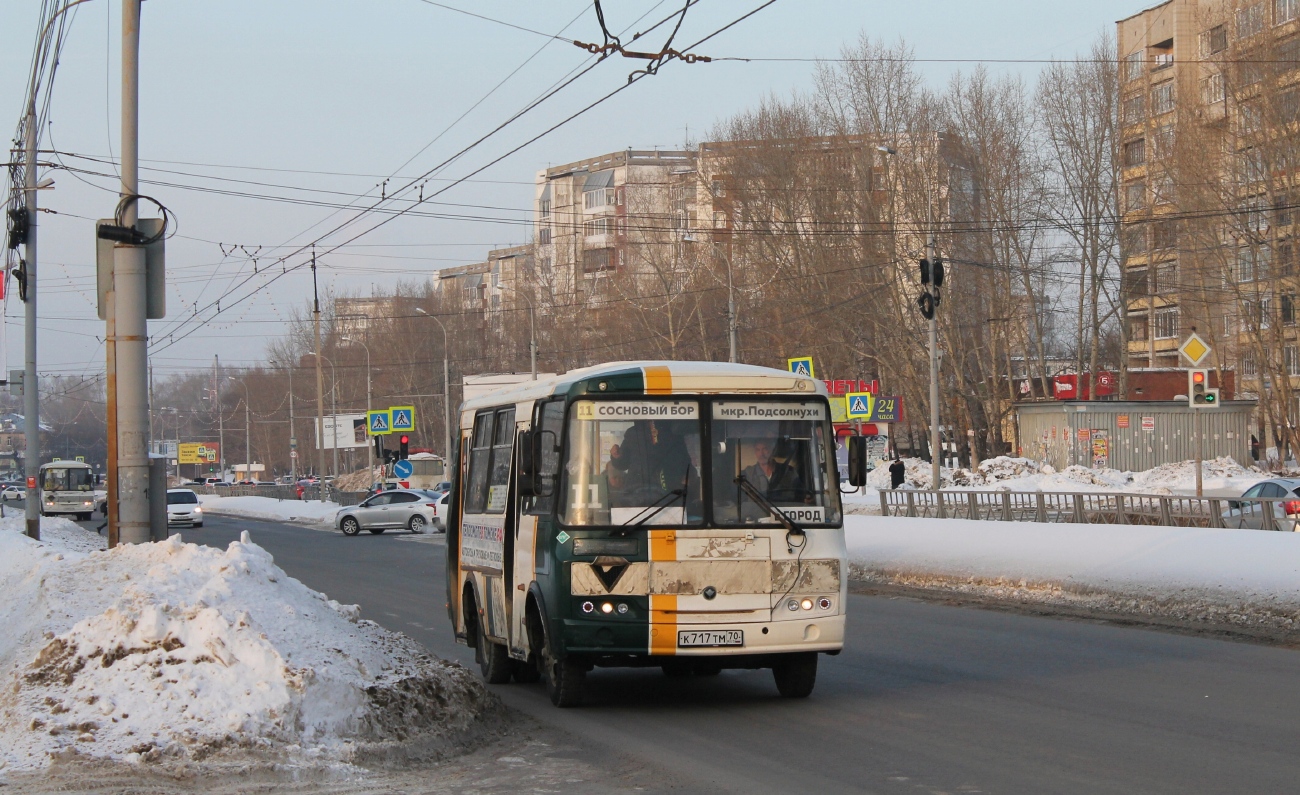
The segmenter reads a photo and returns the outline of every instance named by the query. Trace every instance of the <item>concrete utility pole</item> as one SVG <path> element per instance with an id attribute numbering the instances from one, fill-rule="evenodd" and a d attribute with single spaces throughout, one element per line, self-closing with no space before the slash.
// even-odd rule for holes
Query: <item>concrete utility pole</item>
<path id="1" fill-rule="evenodd" d="M 288 364 L 289 396 L 289 413 L 290 435 L 291 459 L 291 476 L 295 484 L 298 480 L 297 457 L 297 440 L 295 428 L 294 403 L 292 376 L 295 362 L 292 359 Z"/>
<path id="2" fill-rule="evenodd" d="M 251 427 L 249 391 L 245 381 L 231 376 L 229 380 L 238 383 L 243 387 L 245 394 L 244 398 L 246 426 L 246 443 L 245 456 L 246 460 L 245 479 L 252 480 L 251 469 Z"/>
<path id="3" fill-rule="evenodd" d="M 443 360 L 444 402 L 443 400 L 444 438 L 443 454 L 446 476 L 450 474 L 451 439 L 450 418 L 451 414 L 450 409 L 449 352 L 448 338 L 445 326 L 440 319 L 421 308 L 416 307 L 416 311 L 433 320 L 437 323 L 444 337 Z M 531 346 L 533 351 L 533 379 L 536 379 L 535 359 L 536 343 Z"/>
<path id="4" fill-rule="evenodd" d="M 107 327 L 109 408 L 115 415 L 115 456 L 109 460 L 109 492 L 116 495 L 116 505 L 109 508 L 110 541 L 115 527 L 122 543 L 148 543 L 150 539 L 148 431 L 146 261 L 144 246 L 119 242 L 114 249 L 114 266 Z M 138 219 L 138 193 L 139 49 L 142 0 L 122 0 L 121 197 L 119 219 L 122 226 L 135 229 Z"/>
<path id="5" fill-rule="evenodd" d="M 932 480 L 932 489 L 938 491 L 941 487 L 941 432 L 939 422 L 939 367 L 937 309 L 937 305 L 928 321 L 929 343 L 931 430 Z M 931 213 L 928 208 L 928 239 L 926 256 L 932 267 L 936 260 L 936 246 Z"/>
<path id="6" fill-rule="evenodd" d="M 323 411 L 324 405 L 323 376 L 322 366 L 320 316 L 320 305 L 317 284 L 317 268 L 315 254 L 313 249 L 311 265 L 313 284 L 314 307 L 313 312 L 316 361 L 315 365 L 317 400 L 316 446 L 317 450 L 317 478 L 323 495 L 324 484 L 325 460 Z"/>

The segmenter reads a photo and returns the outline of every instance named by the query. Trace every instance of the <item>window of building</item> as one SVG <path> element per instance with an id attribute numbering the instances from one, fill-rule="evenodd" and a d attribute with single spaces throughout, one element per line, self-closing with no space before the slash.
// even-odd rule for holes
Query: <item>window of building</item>
<path id="1" fill-rule="evenodd" d="M 1279 94 L 1277 100 L 1277 113 L 1279 121 L 1283 123 L 1292 123 L 1300 119 L 1300 90 L 1292 89 Z"/>
<path id="2" fill-rule="evenodd" d="M 1263 154 L 1257 149 L 1251 148 L 1238 153 L 1237 158 L 1238 175 L 1240 180 L 1246 183 L 1258 183 L 1264 181 L 1268 173 Z"/>
<path id="3" fill-rule="evenodd" d="M 720 180 L 713 180 L 711 183 L 711 191 L 714 197 L 724 197 L 726 194 L 725 184 Z"/>
<path id="4" fill-rule="evenodd" d="M 1121 234 L 1121 243 L 1125 257 L 1141 256 L 1146 253 L 1147 249 L 1145 232 L 1146 228 L 1144 224 L 1134 224 L 1123 227 Z"/>
<path id="5" fill-rule="evenodd" d="M 541 244 L 550 244 L 552 241 L 552 231 L 550 225 L 544 225 L 539 229 L 538 242 Z"/>
<path id="6" fill-rule="evenodd" d="M 1243 375 L 1248 376 L 1258 376 L 1258 365 L 1255 351 L 1251 349 L 1242 350 L 1240 357 L 1239 366 Z"/>
<path id="7" fill-rule="evenodd" d="M 1160 263 L 1156 269 L 1156 281 L 1155 290 L 1157 294 L 1168 294 L 1178 291 L 1177 274 L 1177 262 Z"/>
<path id="8" fill-rule="evenodd" d="M 1175 128 L 1173 124 L 1164 124 L 1157 128 L 1151 137 L 1152 143 L 1154 148 L 1153 157 L 1166 158 L 1172 155 L 1173 151 L 1175 136 Z"/>
<path id="9" fill-rule="evenodd" d="M 1145 150 L 1145 138 L 1139 138 L 1134 140 L 1126 142 L 1123 147 L 1123 163 L 1125 167 L 1130 167 L 1139 166 L 1145 163 L 1146 159 Z"/>
<path id="10" fill-rule="evenodd" d="M 1128 319 L 1129 339 L 1132 341 L 1143 342 L 1148 340 L 1148 318 L 1144 313 L 1143 315 L 1130 315 Z"/>
<path id="11" fill-rule="evenodd" d="M 1296 295 L 1292 292 L 1285 292 L 1280 296 L 1279 309 L 1280 319 L 1283 325 L 1290 326 L 1295 325 L 1296 307 Z"/>
<path id="12" fill-rule="evenodd" d="M 1172 67 L 1174 63 L 1174 56 L 1171 48 L 1168 50 L 1157 50 L 1154 55 L 1152 71 L 1157 71 L 1163 69 Z"/>
<path id="13" fill-rule="evenodd" d="M 1300 67 L 1300 38 L 1293 38 L 1277 45 L 1275 53 L 1275 70 L 1281 75 Z"/>
<path id="14" fill-rule="evenodd" d="M 1130 211 L 1142 209 L 1146 207 L 1146 184 L 1144 180 L 1138 180 L 1125 185 L 1125 210 Z"/>
<path id="15" fill-rule="evenodd" d="M 541 217 L 546 218 L 550 216 L 551 210 L 551 200 L 544 200 L 539 203 Z"/>
<path id="16" fill-rule="evenodd" d="M 605 207 L 608 203 L 612 203 L 612 195 L 606 197 L 610 192 L 606 189 L 603 188 L 584 192 L 584 208 L 590 210 Z"/>
<path id="17" fill-rule="evenodd" d="M 1265 4 L 1261 2 L 1238 10 L 1236 16 L 1236 31 L 1238 38 L 1245 38 L 1256 35 L 1264 29 L 1266 24 L 1266 9 Z"/>
<path id="18" fill-rule="evenodd" d="M 1249 102 L 1239 104 L 1239 112 L 1237 116 L 1238 131 L 1240 135 L 1250 135 L 1259 132 L 1262 128 L 1263 115 L 1261 106 L 1259 102 Z"/>
<path id="19" fill-rule="evenodd" d="M 1298 0 L 1274 0 L 1274 24 L 1277 25 L 1293 20 L 1297 17 Z"/>
<path id="20" fill-rule="evenodd" d="M 1155 314 L 1155 339 L 1177 338 L 1179 331 L 1179 310 L 1176 306 L 1157 310 Z"/>
<path id="21" fill-rule="evenodd" d="M 1201 80 L 1201 88 L 1202 100 L 1204 104 L 1210 105 L 1225 101 L 1225 86 L 1222 73 L 1214 73 Z"/>
<path id="22" fill-rule="evenodd" d="M 1144 54 L 1142 50 L 1139 50 L 1130 54 L 1124 59 L 1123 68 L 1123 78 L 1125 82 L 1135 80 L 1141 77 L 1144 71 Z"/>
<path id="23" fill-rule="evenodd" d="M 1159 204 L 1166 203 L 1171 203 L 1175 201 L 1175 196 L 1174 181 L 1172 175 L 1167 172 L 1163 172 L 1157 174 L 1152 181 L 1152 188 L 1155 203 Z"/>
<path id="24" fill-rule="evenodd" d="M 1178 241 L 1178 232 L 1177 221 L 1171 220 L 1160 220 L 1153 225 L 1152 236 L 1152 248 L 1157 249 L 1173 249 L 1177 247 Z"/>
<path id="25" fill-rule="evenodd" d="M 1123 119 L 1125 124 L 1132 124 L 1139 123 L 1145 119 L 1146 112 L 1145 93 L 1138 93 L 1124 100 L 1123 105 Z"/>
<path id="26" fill-rule="evenodd" d="M 583 226 L 585 235 L 590 236 L 607 234 L 609 231 L 609 220 L 606 216 L 586 221 Z"/>
<path id="27" fill-rule="evenodd" d="M 583 269 L 585 273 L 593 273 L 614 270 L 616 265 L 614 248 L 599 248 L 597 249 L 588 249 L 583 252 Z"/>
<path id="28" fill-rule="evenodd" d="M 1284 351 L 1286 371 L 1289 376 L 1295 376 L 1300 375 L 1300 348 L 1294 345 L 1286 345 Z"/>
<path id="29" fill-rule="evenodd" d="M 714 211 L 713 216 L 713 224 L 715 229 L 725 229 L 727 225 L 727 220 L 726 213 L 722 211 Z"/>
<path id="30" fill-rule="evenodd" d="M 1202 57 L 1208 57 L 1212 55 L 1226 50 L 1227 46 L 1227 33 L 1225 25 L 1218 25 L 1201 34 L 1200 40 Z"/>
<path id="31" fill-rule="evenodd" d="M 1159 115 L 1174 111 L 1175 96 L 1174 85 L 1174 81 L 1168 81 L 1159 85 L 1152 89 L 1151 108 L 1153 115 Z"/>
<path id="32" fill-rule="evenodd" d="M 1291 241 L 1282 241 L 1277 244 L 1273 265 L 1276 276 L 1281 277 L 1289 277 L 1294 275 L 1295 265 L 1295 247 Z"/>
<path id="33" fill-rule="evenodd" d="M 1241 61 L 1237 66 L 1238 86 L 1242 87 L 1246 87 L 1254 85 L 1262 81 L 1265 75 L 1265 71 L 1263 67 L 1260 63 L 1253 61 Z"/>
<path id="34" fill-rule="evenodd" d="M 1149 294 L 1148 270 L 1144 267 L 1138 268 L 1129 268 L 1124 271 L 1124 284 L 1125 294 L 1131 298 L 1142 297 Z"/>
<path id="35" fill-rule="evenodd" d="M 539 264 L 539 269 L 542 275 L 549 275 L 552 271 L 553 265 L 552 258 L 548 256 L 549 257 L 541 257 Z"/>

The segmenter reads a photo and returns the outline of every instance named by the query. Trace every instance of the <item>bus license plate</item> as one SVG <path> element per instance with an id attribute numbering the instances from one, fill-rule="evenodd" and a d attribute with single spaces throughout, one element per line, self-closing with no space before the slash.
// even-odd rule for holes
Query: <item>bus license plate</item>
<path id="1" fill-rule="evenodd" d="M 678 632 L 678 647 L 706 647 L 743 646 L 743 630 L 683 630 Z"/>

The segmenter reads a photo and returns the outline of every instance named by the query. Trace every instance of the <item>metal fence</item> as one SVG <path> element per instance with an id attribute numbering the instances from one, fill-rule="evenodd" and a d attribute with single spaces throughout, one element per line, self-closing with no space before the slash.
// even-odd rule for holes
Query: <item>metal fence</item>
<path id="1" fill-rule="evenodd" d="M 280 500 L 298 500 L 297 487 L 293 485 L 264 484 L 255 486 L 239 485 L 217 487 L 209 485 L 191 485 L 182 487 L 191 489 L 199 494 L 222 496 L 257 496 Z M 369 496 L 370 492 L 362 491 L 342 491 L 334 489 L 327 484 L 323 488 L 319 486 L 304 486 L 302 500 L 321 500 L 332 501 L 344 506 L 357 504 Z"/>
<path id="2" fill-rule="evenodd" d="M 992 491 L 882 491 L 880 495 L 882 515 L 889 516 L 1053 523 L 1110 524 L 1249 529 L 1295 531 L 1300 517 L 1300 501 L 1281 499 L 1205 497 L 1116 493 L 1033 492 Z"/>

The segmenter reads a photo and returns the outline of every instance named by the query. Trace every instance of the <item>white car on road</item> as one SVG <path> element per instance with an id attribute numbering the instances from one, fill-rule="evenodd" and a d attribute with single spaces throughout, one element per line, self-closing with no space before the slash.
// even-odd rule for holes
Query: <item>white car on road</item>
<path id="1" fill-rule="evenodd" d="M 203 526 L 203 514 L 197 494 L 189 489 L 169 489 L 166 496 L 167 500 L 167 522 L 169 526 L 178 525 L 187 525 L 197 528 Z"/>
<path id="2" fill-rule="evenodd" d="M 407 529 L 413 533 L 423 533 L 435 523 L 435 497 L 432 493 L 411 489 L 395 489 L 373 495 L 359 504 L 342 508 L 336 516 L 336 527 L 348 536 L 354 536 L 364 529 L 376 534 L 381 534 L 387 529 Z"/>
<path id="3" fill-rule="evenodd" d="M 7 486 L 0 493 L 0 500 L 6 501 L 17 500 L 24 500 L 26 497 L 26 491 L 16 486 Z"/>

